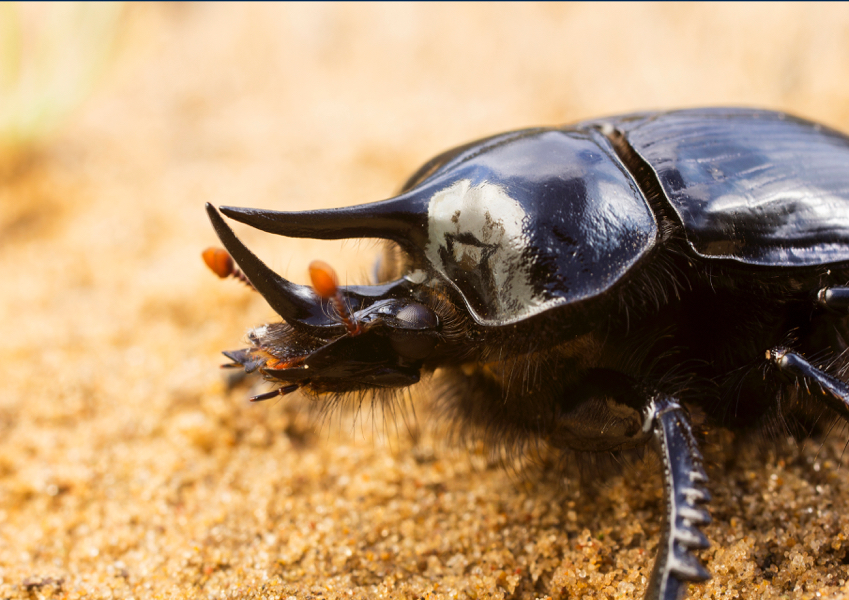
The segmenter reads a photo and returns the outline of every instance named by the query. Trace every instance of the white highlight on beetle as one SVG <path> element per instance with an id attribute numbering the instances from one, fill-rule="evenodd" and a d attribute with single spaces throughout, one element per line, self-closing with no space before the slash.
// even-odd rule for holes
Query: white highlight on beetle
<path id="1" fill-rule="evenodd" d="M 438 192 L 430 200 L 428 210 L 428 229 L 429 241 L 426 248 L 426 254 L 431 263 L 450 279 L 451 271 L 479 272 L 480 277 L 471 276 L 470 281 L 480 280 L 488 289 L 480 290 L 495 300 L 497 306 L 488 306 L 488 314 L 480 315 L 474 306 L 468 306 L 483 322 L 501 322 L 508 321 L 540 311 L 542 298 L 534 295 L 523 253 L 529 243 L 522 226 L 527 214 L 519 203 L 509 196 L 501 186 L 485 182 L 475 186 L 466 178 Z"/>

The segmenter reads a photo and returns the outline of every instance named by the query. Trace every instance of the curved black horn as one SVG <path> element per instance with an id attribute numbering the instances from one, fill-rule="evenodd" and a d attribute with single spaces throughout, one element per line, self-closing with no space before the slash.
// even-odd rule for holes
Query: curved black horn
<path id="1" fill-rule="evenodd" d="M 221 211 L 230 218 L 267 232 L 290 237 L 323 239 L 376 238 L 392 240 L 407 248 L 415 247 L 414 240 L 427 236 L 427 205 L 421 198 L 402 195 L 385 201 L 340 208 L 294 212 L 289 212 L 222 206 Z"/>
<path id="2" fill-rule="evenodd" d="M 338 327 L 338 323 L 329 319 L 323 312 L 320 300 L 310 287 L 291 283 L 270 269 L 240 241 L 211 204 L 206 203 L 206 211 L 220 240 L 253 285 L 275 311 L 289 323 L 296 322 L 316 326 L 329 326 Z"/>

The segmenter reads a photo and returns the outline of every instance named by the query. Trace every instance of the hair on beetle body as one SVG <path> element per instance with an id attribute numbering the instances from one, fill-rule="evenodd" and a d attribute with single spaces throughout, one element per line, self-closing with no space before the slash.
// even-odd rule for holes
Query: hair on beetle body
<path id="1" fill-rule="evenodd" d="M 328 264 L 311 264 L 312 286 L 298 286 L 275 274 L 241 243 L 218 210 L 207 204 L 209 219 L 233 260 L 213 250 L 203 256 L 218 276 L 240 278 L 264 296 L 284 322 L 257 327 L 248 334 L 249 348 L 225 353 L 235 364 L 281 386 L 252 399 L 261 401 L 302 389 L 328 410 L 347 399 L 361 407 L 368 393 L 384 400 L 391 417 L 399 394 L 433 373 L 435 408 L 463 435 L 477 435 L 504 458 L 553 452 L 557 466 L 585 468 L 620 462 L 651 445 L 661 464 L 664 510 L 660 544 L 644 596 L 650 600 L 681 600 L 689 584 L 710 578 L 694 553 L 710 545 L 700 527 L 709 522 L 707 477 L 699 447 L 703 432 L 717 426 L 772 436 L 803 435 L 832 416 L 849 423 L 849 137 L 779 112 L 718 108 L 632 114 L 557 128 L 535 128 L 493 136 L 446 151 L 421 167 L 393 199 L 339 209 L 291 212 L 222 207 L 225 216 L 273 234 L 320 239 L 374 238 L 388 241 L 371 285 L 340 285 Z"/>

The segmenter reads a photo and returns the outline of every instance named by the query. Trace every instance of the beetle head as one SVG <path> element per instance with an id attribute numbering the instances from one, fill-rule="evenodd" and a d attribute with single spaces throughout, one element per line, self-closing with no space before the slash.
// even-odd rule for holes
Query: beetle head
<path id="1" fill-rule="evenodd" d="M 207 211 L 222 242 L 249 280 L 284 320 L 285 326 L 255 329 L 252 350 L 229 355 L 238 363 L 285 382 L 308 382 L 311 388 L 329 391 L 407 385 L 417 380 L 421 366 L 433 367 L 478 353 L 474 336 L 486 337 L 530 321 L 554 308 L 579 307 L 609 290 L 653 245 L 658 227 L 648 205 L 605 137 L 593 130 L 529 129 L 495 136 L 448 151 L 425 164 L 393 199 L 343 208 L 294 212 L 222 207 L 225 216 L 273 234 L 320 239 L 377 238 L 395 242 L 405 258 L 402 278 L 376 286 L 345 286 L 324 298 L 313 288 L 292 284 L 269 269 L 238 240 L 219 213 L 209 205 Z M 345 321 L 348 317 L 358 324 L 354 329 Z M 457 328 L 446 327 L 452 321 L 462 322 Z"/>
<path id="2" fill-rule="evenodd" d="M 285 321 L 255 328 L 247 335 L 252 347 L 242 350 L 225 352 L 235 366 L 243 366 L 247 372 L 260 371 L 266 378 L 285 384 L 280 390 L 254 398 L 262 399 L 303 387 L 319 392 L 343 392 L 361 389 L 403 387 L 419 381 L 421 367 L 443 340 L 443 321 L 438 314 L 440 301 L 423 292 L 427 289 L 406 279 L 370 286 L 338 286 L 335 274 L 329 266 L 315 261 L 310 267 L 313 287 L 294 284 L 279 276 L 244 246 L 214 207 L 207 205 L 207 212 L 220 239 L 242 270 L 218 265 L 227 258 L 214 258 L 205 252 L 204 259 L 221 276 L 235 275 L 248 281 Z"/>

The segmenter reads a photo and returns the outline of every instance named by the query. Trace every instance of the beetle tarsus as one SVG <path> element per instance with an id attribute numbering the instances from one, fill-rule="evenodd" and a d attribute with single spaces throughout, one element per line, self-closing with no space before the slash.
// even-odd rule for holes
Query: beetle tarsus
<path id="1" fill-rule="evenodd" d="M 698 582 L 708 580 L 711 576 L 690 550 L 709 548 L 709 542 L 698 527 L 711 521 L 709 514 L 697 505 L 710 501 L 710 495 L 703 485 L 708 480 L 702 465 L 703 460 L 694 437 L 686 410 L 672 397 L 660 395 L 652 401 L 649 409 L 646 424 L 652 431 L 663 466 L 665 517 L 658 553 L 645 596 L 646 600 L 678 600 L 684 596 L 689 582 Z"/>
<path id="2" fill-rule="evenodd" d="M 801 378 L 804 384 L 813 397 L 820 399 L 828 406 L 846 419 L 849 419 L 849 384 L 844 382 L 816 367 L 800 355 L 783 347 L 779 347 L 767 351 L 767 358 L 782 371 Z M 817 386 L 810 386 L 811 382 Z"/>
<path id="3" fill-rule="evenodd" d="M 299 384 L 291 384 L 266 393 L 256 395 L 249 398 L 250 402 L 258 402 L 268 400 L 280 396 L 284 396 L 295 391 L 300 387 Z"/>

